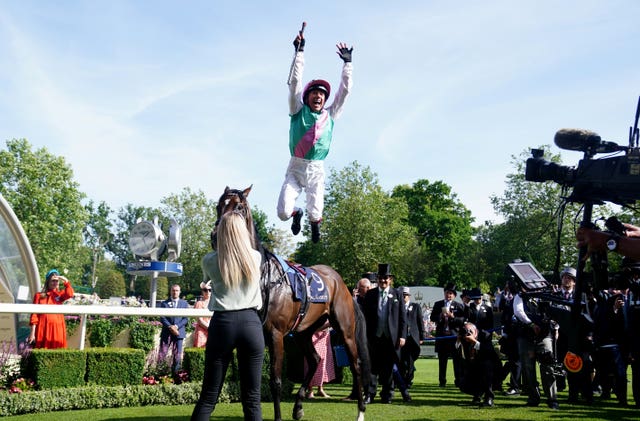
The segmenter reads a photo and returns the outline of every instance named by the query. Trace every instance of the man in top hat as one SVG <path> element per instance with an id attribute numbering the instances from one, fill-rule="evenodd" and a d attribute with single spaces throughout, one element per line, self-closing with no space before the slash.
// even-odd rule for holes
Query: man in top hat
<path id="1" fill-rule="evenodd" d="M 480 288 L 473 288 L 468 291 L 468 295 L 470 300 L 469 305 L 465 310 L 465 319 L 469 322 L 473 323 L 477 328 L 479 330 L 488 332 L 494 327 L 493 312 L 491 307 L 483 303 L 482 294 Z"/>
<path id="2" fill-rule="evenodd" d="M 462 374 L 462 367 L 461 362 L 455 347 L 457 335 L 455 328 L 456 321 L 461 322 L 464 317 L 464 304 L 454 301 L 457 294 L 455 285 L 449 282 L 444 288 L 444 299 L 436 302 L 433 307 L 430 317 L 431 321 L 436 323 L 436 337 L 435 350 L 438 355 L 439 363 L 439 387 L 446 387 L 446 376 L 448 359 L 451 358 L 453 363 L 455 383 L 458 387 Z"/>
<path id="3" fill-rule="evenodd" d="M 407 324 L 407 335 L 405 345 L 401 350 L 401 370 L 406 386 L 411 387 L 413 380 L 415 369 L 414 361 L 420 356 L 420 347 L 425 336 L 425 331 L 424 327 L 422 310 L 420 305 L 415 303 L 411 302 L 411 295 L 409 287 L 404 286 L 399 288 L 403 298 Z"/>
<path id="4" fill-rule="evenodd" d="M 391 403 L 393 392 L 393 366 L 400 363 L 400 352 L 405 343 L 406 333 L 406 321 L 404 307 L 401 294 L 392 285 L 390 269 L 390 264 L 378 264 L 378 286 L 369 290 L 366 294 L 362 307 L 366 321 L 372 372 L 372 380 L 366 398 L 366 403 L 371 403 L 376 393 L 376 375 L 381 387 L 380 397 L 382 403 Z M 405 402 L 408 400 L 404 395 Z"/>

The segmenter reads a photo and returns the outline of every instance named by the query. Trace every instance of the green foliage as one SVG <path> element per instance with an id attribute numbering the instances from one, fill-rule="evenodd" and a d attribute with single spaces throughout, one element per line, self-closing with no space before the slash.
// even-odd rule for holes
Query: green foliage
<path id="1" fill-rule="evenodd" d="M 89 324 L 89 341 L 93 347 L 106 347 L 112 344 L 116 334 L 117 334 L 117 330 L 115 324 L 110 320 L 106 318 L 93 319 Z"/>
<path id="2" fill-rule="evenodd" d="M 141 383 L 142 379 L 145 360 L 145 351 L 137 349 L 124 349 L 120 348 L 102 349 L 91 348 L 87 352 L 86 380 L 88 384 L 95 384 L 108 386 L 123 385 L 137 385 Z"/>
<path id="3" fill-rule="evenodd" d="M 96 272 L 96 284 L 95 291 L 101 298 L 118 297 L 126 296 L 126 289 L 124 277 L 121 272 L 117 270 L 114 262 L 110 261 L 103 261 L 97 265 Z"/>
<path id="4" fill-rule="evenodd" d="M 201 267 L 200 263 L 203 256 L 211 250 L 210 239 L 210 233 L 216 221 L 216 202 L 207 198 L 203 191 L 194 192 L 189 187 L 185 187 L 179 194 L 172 194 L 162 199 L 161 215 L 167 219 L 172 216 L 180 225 L 182 229 L 182 252 L 179 260 L 183 265 L 183 274 L 178 283 L 180 284 L 184 293 L 199 291 L 199 285 L 202 280 Z"/>
<path id="5" fill-rule="evenodd" d="M 185 348 L 184 353 L 183 364 L 183 368 L 189 373 L 189 377 L 191 381 L 200 382 L 204 379 L 204 374 L 205 348 Z"/>
<path id="6" fill-rule="evenodd" d="M 438 285 L 443 285 L 447 282 L 453 281 L 459 285 L 473 286 L 477 284 L 467 284 L 475 270 L 475 266 L 466 266 L 463 260 L 468 253 L 471 242 L 471 236 L 473 232 L 471 212 L 458 200 L 456 195 L 448 185 L 441 181 L 431 182 L 423 179 L 416 182 L 411 186 L 405 185 L 396 186 L 393 190 L 392 197 L 404 200 L 409 209 L 408 222 L 417 230 L 424 253 L 418 254 L 414 262 L 414 275 L 417 280 L 435 279 Z"/>
<path id="7" fill-rule="evenodd" d="M 130 329 L 129 345 L 135 349 L 140 349 L 149 352 L 154 346 L 154 340 L 155 336 L 159 330 L 159 328 L 153 324 L 140 321 L 140 322 L 132 325 Z"/>
<path id="8" fill-rule="evenodd" d="M 322 263 L 332 266 L 340 273 L 347 284 L 353 286 L 363 272 L 377 270 L 377 263 L 387 262 L 391 264 L 399 286 L 413 280 L 412 267 L 406 262 L 417 250 L 418 246 L 415 229 L 408 224 L 408 207 L 404 201 L 391 197 L 383 191 L 378 182 L 377 175 L 368 168 L 354 162 L 340 171 L 332 170 L 329 179 L 325 200 L 324 221 L 321 227 L 324 240 L 317 244 L 305 243 L 296 251 L 295 260 L 307 265 Z M 309 230 L 307 225 L 305 232 Z"/>
<path id="9" fill-rule="evenodd" d="M 52 350 L 42 349 L 34 349 L 29 355 L 26 362 L 25 377 L 33 379 L 39 389 L 48 389 L 72 387 L 80 386 L 85 384 L 86 359 L 86 352 L 77 350 L 57 349 Z"/>
<path id="10" fill-rule="evenodd" d="M 486 223 L 478 229 L 476 236 L 479 247 L 476 251 L 477 261 L 482 262 L 479 266 L 484 272 L 481 276 L 494 287 L 504 285 L 504 271 L 507 264 L 517 258 L 532 262 L 540 271 L 549 272 L 553 270 L 556 262 L 558 234 L 560 235 L 560 264 L 574 266 L 577 261 L 577 250 L 575 246 L 575 226 L 573 221 L 578 211 L 578 206 L 574 204 L 568 205 L 564 214 L 562 232 L 558 233 L 557 227 L 562 191 L 558 184 L 551 182 L 540 183 L 526 181 L 524 177 L 526 160 L 530 155 L 528 151 L 524 151 L 518 156 L 513 156 L 512 161 L 515 172 L 507 175 L 507 186 L 502 196 L 492 196 L 491 201 L 496 211 L 504 217 L 505 221 L 499 224 Z M 548 146 L 544 146 L 546 159 L 560 164 L 560 155 L 550 155 Z"/>
<path id="11" fill-rule="evenodd" d="M 82 242 L 82 230 L 89 218 L 81 202 L 85 195 L 78 190 L 79 184 L 73 180 L 73 173 L 71 168 L 62 157 L 56 157 L 43 148 L 33 151 L 28 141 L 24 139 L 6 141 L 6 150 L 0 150 L 0 192 L 12 207 L 23 227 L 29 240 L 42 276 L 52 267 L 61 270 L 68 269 L 67 277 L 72 280 L 81 278 L 83 262 L 79 260 L 83 255 L 79 252 Z"/>
<path id="12" fill-rule="evenodd" d="M 86 409 L 163 405 L 194 405 L 199 397 L 201 385 L 196 383 L 186 383 L 179 385 L 173 385 L 145 386 L 141 385 L 127 386 L 91 386 L 79 388 L 72 388 L 48 390 L 18 394 L 0 393 L 0 416 L 10 416 L 23 414 Z M 220 397 L 220 402 L 229 402 L 229 395 L 224 385 Z"/>

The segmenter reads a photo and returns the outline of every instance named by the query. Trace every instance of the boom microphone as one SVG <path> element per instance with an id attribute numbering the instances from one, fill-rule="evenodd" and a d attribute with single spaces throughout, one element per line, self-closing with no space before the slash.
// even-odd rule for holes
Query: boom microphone
<path id="1" fill-rule="evenodd" d="M 580 129 L 562 129 L 557 131 L 554 138 L 554 142 L 560 149 L 597 153 L 609 153 L 621 151 L 625 151 L 629 148 L 616 144 L 615 142 L 603 141 L 597 133 L 588 130 Z"/>

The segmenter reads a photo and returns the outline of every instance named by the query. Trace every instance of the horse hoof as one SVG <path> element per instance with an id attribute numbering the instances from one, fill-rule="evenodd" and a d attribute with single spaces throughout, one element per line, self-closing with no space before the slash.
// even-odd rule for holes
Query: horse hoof
<path id="1" fill-rule="evenodd" d="M 365 420 L 364 413 L 365 412 L 359 411 L 357 416 L 356 421 L 363 421 Z"/>
<path id="2" fill-rule="evenodd" d="M 295 408 L 292 415 L 294 420 L 299 420 L 303 418 L 304 414 L 304 410 L 301 408 L 297 409 L 296 411 Z"/>

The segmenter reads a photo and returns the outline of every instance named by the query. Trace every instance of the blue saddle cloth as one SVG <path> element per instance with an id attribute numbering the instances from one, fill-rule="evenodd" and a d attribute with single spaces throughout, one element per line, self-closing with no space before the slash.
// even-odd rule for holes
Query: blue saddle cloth
<path id="1" fill-rule="evenodd" d="M 315 270 L 300 265 L 296 265 L 281 258 L 280 256 L 276 256 L 286 274 L 293 293 L 294 300 L 299 301 L 308 301 L 312 303 L 326 303 L 329 299 L 327 288 L 325 283 Z"/>

